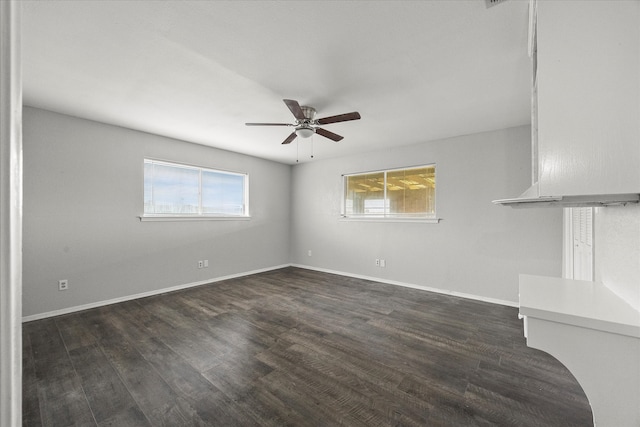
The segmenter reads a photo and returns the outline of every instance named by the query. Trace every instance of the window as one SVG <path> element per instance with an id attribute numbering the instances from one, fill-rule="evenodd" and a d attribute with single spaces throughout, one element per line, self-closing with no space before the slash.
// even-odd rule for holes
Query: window
<path id="1" fill-rule="evenodd" d="M 343 213 L 344 217 L 361 218 L 425 219 L 435 219 L 435 165 L 422 166 L 403 169 L 397 169 L 347 175 L 344 176 L 344 204 Z"/>
<path id="2" fill-rule="evenodd" d="M 149 217 L 157 216 L 168 217 L 248 217 L 248 174 L 229 172 L 145 159 L 144 164 L 144 216 Z"/>

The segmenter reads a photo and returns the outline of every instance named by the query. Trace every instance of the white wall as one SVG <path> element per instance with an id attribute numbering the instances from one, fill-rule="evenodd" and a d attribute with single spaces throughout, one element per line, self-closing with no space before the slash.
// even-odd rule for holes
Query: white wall
<path id="1" fill-rule="evenodd" d="M 629 205 L 624 207 L 609 207 L 596 209 L 594 228 L 595 262 L 595 280 L 600 281 L 634 308 L 640 312 L 640 205 Z"/>
<path id="2" fill-rule="evenodd" d="M 490 200 L 515 196 L 530 186 L 530 127 L 522 127 L 458 137 L 363 155 L 324 160 L 294 166 L 292 178 L 292 262 L 296 264 L 432 288 L 518 304 L 518 274 L 522 273 L 560 277 L 561 273 L 562 231 L 562 209 L 515 209 L 493 205 Z M 339 219 L 341 205 L 342 185 L 341 175 L 379 169 L 418 165 L 436 163 L 437 196 L 437 215 L 443 219 L 439 224 L 362 222 L 343 221 Z M 375 258 L 386 258 L 387 268 L 375 267 Z M 312 257 L 306 254 L 312 249 Z"/>
<path id="3" fill-rule="evenodd" d="M 230 152 L 31 108 L 24 108 L 24 213 L 23 316 L 30 316 L 205 280 L 288 264 L 290 235 L 290 166 Z M 139 222 L 143 207 L 143 161 L 147 157 L 249 173 L 251 220 L 245 221 Z M 58 279 L 68 279 L 70 289 L 62 292 L 57 290 Z M 209 269 L 197 269 L 197 260 L 209 259 Z"/>

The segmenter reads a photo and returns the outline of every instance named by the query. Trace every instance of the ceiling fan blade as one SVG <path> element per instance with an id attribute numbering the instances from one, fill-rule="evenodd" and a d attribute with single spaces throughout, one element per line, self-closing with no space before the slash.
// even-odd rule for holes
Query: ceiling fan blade
<path id="1" fill-rule="evenodd" d="M 315 130 L 317 134 L 321 134 L 320 135 L 337 142 L 343 139 L 343 137 L 334 133 L 321 128 L 316 128 Z"/>
<path id="2" fill-rule="evenodd" d="M 292 124 L 284 123 L 245 123 L 246 126 L 293 126 Z"/>
<path id="3" fill-rule="evenodd" d="M 305 117 L 303 112 L 302 109 L 297 101 L 288 99 L 283 100 L 292 113 L 296 119 L 301 120 L 305 120 Z"/>
<path id="4" fill-rule="evenodd" d="M 288 144 L 292 142 L 297 136 L 298 135 L 294 132 L 293 132 L 281 143 L 284 144 Z"/>
<path id="5" fill-rule="evenodd" d="M 357 112 L 348 113 L 322 118 L 317 120 L 317 123 L 323 125 L 333 123 L 346 121 L 357 120 L 361 118 L 360 114 Z"/>

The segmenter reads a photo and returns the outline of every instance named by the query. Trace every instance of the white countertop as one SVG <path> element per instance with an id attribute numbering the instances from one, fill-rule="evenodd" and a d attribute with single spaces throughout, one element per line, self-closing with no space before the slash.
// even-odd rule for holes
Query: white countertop
<path id="1" fill-rule="evenodd" d="M 636 310 L 601 283 L 549 277 L 525 275 L 520 275 L 519 287 L 520 297 L 520 315 L 528 316 L 588 328 L 640 338 L 640 312 Z"/>

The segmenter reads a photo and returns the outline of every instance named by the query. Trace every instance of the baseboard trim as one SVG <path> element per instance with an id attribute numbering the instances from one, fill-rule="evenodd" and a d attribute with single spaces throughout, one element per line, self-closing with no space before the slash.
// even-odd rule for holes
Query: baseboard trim
<path id="1" fill-rule="evenodd" d="M 275 266 L 198 281 L 141 293 L 126 296 L 57 310 L 22 317 L 23 323 L 57 316 L 118 303 L 161 294 L 213 283 L 225 280 L 242 277 L 275 270 L 288 267 L 293 267 L 322 272 L 399 286 L 479 301 L 511 307 L 519 307 L 518 302 L 509 301 L 453 291 L 375 277 L 300 264 L 284 264 Z"/>
<path id="2" fill-rule="evenodd" d="M 254 270 L 246 272 L 228 275 L 174 286 L 146 292 L 125 296 L 103 301 L 96 302 L 42 313 L 22 317 L 22 323 L 71 313 L 104 306 L 113 304 L 137 299 L 161 294 L 204 285 L 230 279 L 247 276 L 288 267 L 292 264 L 281 265 Z"/>
<path id="3" fill-rule="evenodd" d="M 468 299 L 511 307 L 519 307 L 519 303 L 505 300 L 486 297 L 470 294 L 437 288 L 386 279 L 334 270 L 299 264 L 291 264 L 292 267 L 300 268 L 350 277 L 377 282 L 421 290 Z"/>

